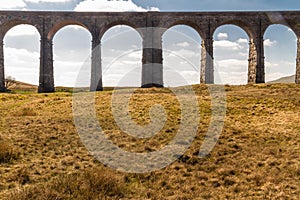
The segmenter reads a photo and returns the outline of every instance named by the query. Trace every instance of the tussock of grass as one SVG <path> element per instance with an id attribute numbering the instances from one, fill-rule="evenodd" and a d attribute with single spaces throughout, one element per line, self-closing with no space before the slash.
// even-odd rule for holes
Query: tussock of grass
<path id="1" fill-rule="evenodd" d="M 60 199 L 69 200 L 83 200 L 90 199 L 88 200 L 99 199 L 118 199 L 123 198 L 127 191 L 126 185 L 123 182 L 121 176 L 116 175 L 112 170 L 106 169 L 94 168 L 82 172 L 59 176 L 47 183 L 31 187 L 27 187 L 21 188 L 11 193 L 10 199 L 19 200 L 26 200 L 30 199 L 41 200 L 47 199 L 48 200 L 56 200 Z"/>
<path id="2" fill-rule="evenodd" d="M 18 154 L 16 150 L 8 139 L 4 139 L 0 137 L 0 164 L 3 163 L 7 163 L 17 158 L 18 156 Z"/>
<path id="3" fill-rule="evenodd" d="M 16 172 L 10 179 L 10 181 L 14 181 L 18 183 L 19 185 L 23 185 L 28 184 L 31 182 L 30 177 L 29 169 L 24 166 L 22 167 L 18 170 Z"/>
<path id="4" fill-rule="evenodd" d="M 37 114 L 37 113 L 33 108 L 29 107 L 22 107 L 20 108 L 16 111 L 14 112 L 14 116 L 20 117 L 25 116 L 36 116 Z"/>

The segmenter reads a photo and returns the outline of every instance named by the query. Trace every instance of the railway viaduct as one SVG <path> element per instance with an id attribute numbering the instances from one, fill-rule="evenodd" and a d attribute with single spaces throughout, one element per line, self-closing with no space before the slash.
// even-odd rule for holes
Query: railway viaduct
<path id="1" fill-rule="evenodd" d="M 8 30 L 19 24 L 26 24 L 33 25 L 38 31 L 41 37 L 40 44 L 40 49 L 39 92 L 54 92 L 53 59 L 53 38 L 56 32 L 65 26 L 70 25 L 79 25 L 87 29 L 91 33 L 92 39 L 91 86 L 90 91 L 97 91 L 102 90 L 101 44 L 101 39 L 105 32 L 110 28 L 117 25 L 127 25 L 137 30 L 141 36 L 143 43 L 142 72 L 142 87 L 163 87 L 163 77 L 162 36 L 165 30 L 176 25 L 186 25 L 195 29 L 199 34 L 202 39 L 202 44 L 200 74 L 200 83 L 214 84 L 213 45 L 213 34 L 218 27 L 228 24 L 236 25 L 243 29 L 248 35 L 249 41 L 248 78 L 248 83 L 265 83 L 265 77 L 264 52 L 263 36 L 267 28 L 273 24 L 280 24 L 285 25 L 292 29 L 297 37 L 297 44 L 296 77 L 295 82 L 300 84 L 300 11 L 252 12 L 57 12 L 35 11 L 0 11 L 0 91 L 5 91 L 4 80 L 4 62 L 3 41 L 4 37 Z"/>

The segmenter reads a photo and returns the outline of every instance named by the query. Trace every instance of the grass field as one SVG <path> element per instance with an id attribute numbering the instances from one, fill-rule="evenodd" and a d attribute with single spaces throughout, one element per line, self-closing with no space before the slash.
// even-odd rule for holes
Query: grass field
<path id="1" fill-rule="evenodd" d="M 222 133 L 213 151 L 204 158 L 199 158 L 198 153 L 208 128 L 211 117 L 210 98 L 206 85 L 197 85 L 193 86 L 198 99 L 201 119 L 195 140 L 185 154 L 172 164 L 163 169 L 157 171 L 141 174 L 119 172 L 105 166 L 91 156 L 82 143 L 76 131 L 73 120 L 71 92 L 60 92 L 49 94 L 37 94 L 30 91 L 26 92 L 16 91 L 12 93 L 0 94 L 0 199 L 14 199 L 18 200 L 33 199 L 47 200 L 74 199 L 199 199 L 300 199 L 300 85 L 292 84 L 263 84 L 261 85 L 233 86 L 225 86 L 227 99 L 227 108 L 225 122 Z M 138 89 L 132 97 L 130 104 L 132 118 L 137 124 L 146 125 L 150 120 L 148 113 L 152 104 L 160 103 L 165 107 L 167 115 L 166 124 L 160 132 L 150 139 L 137 139 L 127 135 L 118 128 L 111 112 L 111 91 L 97 92 L 96 97 L 96 106 L 98 120 L 108 137 L 118 146 L 128 151 L 137 152 L 149 152 L 158 150 L 169 143 L 176 134 L 179 125 L 180 115 L 179 103 L 174 95 L 167 89 L 150 89 Z"/>

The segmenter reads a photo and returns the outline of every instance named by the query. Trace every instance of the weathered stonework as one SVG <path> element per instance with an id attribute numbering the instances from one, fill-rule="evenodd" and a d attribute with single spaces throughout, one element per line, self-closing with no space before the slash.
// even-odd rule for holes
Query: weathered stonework
<path id="1" fill-rule="evenodd" d="M 213 48 L 213 42 L 212 38 L 208 38 L 203 40 L 201 46 L 202 46 L 201 57 L 201 63 L 200 72 L 201 70 L 200 77 L 200 83 L 211 84 L 215 83 L 214 82 L 214 67 Z"/>
<path id="2" fill-rule="evenodd" d="M 141 32 L 143 36 L 143 47 L 142 70 L 142 87 L 163 87 L 163 69 L 162 42 L 162 38 L 163 30 L 161 29 L 152 28 L 155 24 L 149 20 L 149 16 L 147 24 L 149 24 L 150 28 L 143 28 L 142 27 Z"/>
<path id="3" fill-rule="evenodd" d="M 297 52 L 296 67 L 296 73 L 295 82 L 298 84 L 300 84 L 300 38 L 298 38 L 297 45 Z"/>
<path id="4" fill-rule="evenodd" d="M 101 91 L 103 90 L 102 81 L 102 72 L 101 53 L 101 41 L 99 37 L 93 35 L 92 46 L 92 55 L 91 81 L 90 90 L 93 91 Z"/>
<path id="5" fill-rule="evenodd" d="M 263 36 L 267 28 L 273 24 L 280 24 L 285 25 L 291 28 L 299 39 L 300 31 L 300 11 L 252 12 L 119 12 L 115 13 L 111 12 L 52 12 L 30 11 L 0 11 L 0 41 L 2 41 L 8 30 L 17 25 L 22 24 L 29 24 L 35 26 L 41 37 L 39 92 L 54 92 L 53 64 L 53 57 L 52 40 L 57 31 L 68 25 L 79 25 L 87 29 L 92 34 L 92 49 L 91 84 L 90 89 L 94 91 L 102 90 L 101 44 L 101 38 L 108 29 L 116 25 L 127 25 L 137 30 L 143 40 L 142 77 L 142 87 L 163 86 L 163 79 L 162 36 L 165 30 L 176 25 L 186 25 L 194 28 L 202 39 L 202 47 L 201 70 L 200 79 L 201 83 L 206 83 L 210 84 L 214 83 L 213 47 L 213 35 L 216 29 L 222 25 L 231 24 L 239 26 L 248 34 L 249 40 L 249 50 L 248 83 L 265 83 L 265 77 Z M 3 46 L 0 42 L 0 91 L 5 91 L 4 82 L 4 71 Z M 298 43 L 297 63 L 296 72 L 296 83 L 300 83 L 300 43 Z"/>
<path id="6" fill-rule="evenodd" d="M 42 40 L 41 41 L 40 46 L 41 44 L 40 51 L 40 72 L 39 83 L 38 92 L 54 92 L 54 83 L 53 64 L 53 46 L 52 39 L 49 40 L 48 38 L 44 37 L 40 39 Z"/>
<path id="7" fill-rule="evenodd" d="M 252 38 L 249 43 L 249 51 L 248 68 L 248 83 L 251 84 L 256 82 L 256 78 L 257 62 L 257 53 L 256 46 Z"/>
<path id="8" fill-rule="evenodd" d="M 0 41 L 0 92 L 4 92 L 6 91 L 5 84 L 5 79 L 4 66 L 4 62 L 3 47 L 3 41 Z"/>

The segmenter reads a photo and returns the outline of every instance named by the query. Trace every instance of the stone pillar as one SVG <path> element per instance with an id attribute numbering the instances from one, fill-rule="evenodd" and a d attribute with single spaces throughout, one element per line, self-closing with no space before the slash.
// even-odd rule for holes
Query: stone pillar
<path id="1" fill-rule="evenodd" d="M 297 54 L 296 65 L 296 69 L 295 82 L 296 84 L 300 84 L 300 38 L 298 38 L 297 47 Z"/>
<path id="2" fill-rule="evenodd" d="M 48 39 L 47 37 L 43 37 L 41 38 L 40 51 L 40 72 L 39 83 L 38 92 L 41 93 L 55 92 L 54 83 L 53 64 L 53 46 L 52 39 Z"/>
<path id="3" fill-rule="evenodd" d="M 264 58 L 265 60 L 264 53 L 264 40 L 262 35 L 260 35 L 257 39 L 256 45 L 257 53 L 257 60 L 256 77 L 256 83 L 265 83 L 265 69 Z"/>
<path id="4" fill-rule="evenodd" d="M 103 90 L 102 75 L 102 71 L 101 52 L 101 40 L 98 34 L 97 33 L 94 37 L 93 35 L 92 46 L 92 52 L 91 75 L 91 80 L 90 91 L 101 91 Z"/>
<path id="5" fill-rule="evenodd" d="M 210 38 L 205 38 L 202 42 L 201 62 L 201 66 L 200 83 L 209 84 L 213 84 L 214 82 L 214 67 L 213 48 L 213 41 L 212 37 L 208 37 Z"/>
<path id="6" fill-rule="evenodd" d="M 3 45 L 3 41 L 1 38 L 0 43 L 0 92 L 4 92 L 6 91 L 5 84 L 5 80 L 4 65 L 4 60 Z"/>
<path id="7" fill-rule="evenodd" d="M 251 38 L 249 42 L 249 51 L 248 68 L 248 84 L 252 84 L 256 82 L 256 76 L 257 60 L 257 55 L 256 46 L 253 39 Z"/>
<path id="8" fill-rule="evenodd" d="M 248 69 L 248 84 L 259 83 L 265 83 L 265 74 L 264 55 L 264 41 L 262 36 L 258 36 L 256 39 L 250 38 L 249 46 L 249 50 Z"/>
<path id="9" fill-rule="evenodd" d="M 162 29 L 153 27 L 151 27 L 152 21 L 148 19 L 147 19 L 149 22 L 150 26 L 145 28 L 143 35 L 143 47 L 142 70 L 142 86 L 143 88 L 154 87 L 163 87 L 163 71 L 162 44 Z"/>

